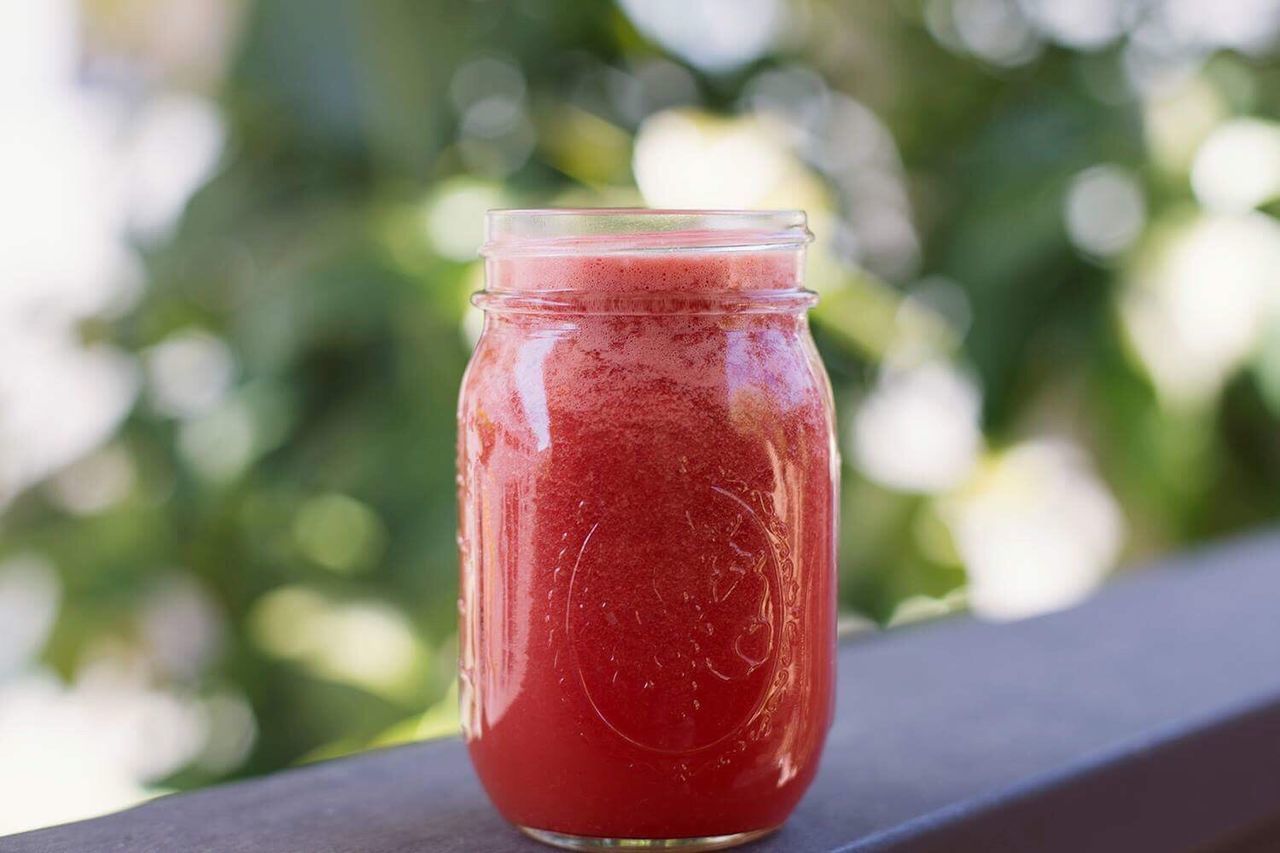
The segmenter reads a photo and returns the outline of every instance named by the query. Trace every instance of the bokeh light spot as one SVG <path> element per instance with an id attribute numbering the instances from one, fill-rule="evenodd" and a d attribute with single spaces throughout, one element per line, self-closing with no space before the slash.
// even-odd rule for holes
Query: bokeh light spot
<path id="1" fill-rule="evenodd" d="M 1244 212 L 1280 196 L 1280 124 L 1254 119 L 1238 119 L 1223 124 L 1214 131 L 1199 149 L 1194 161 L 1191 174 L 1192 187 L 1199 201 L 1208 209 L 1225 212 Z"/>
<path id="2" fill-rule="evenodd" d="M 345 495 L 333 493 L 311 498 L 302 505 L 294 519 L 293 534 L 300 550 L 309 558 L 322 566 L 341 573 L 347 573 L 371 568 L 381 554 L 386 538 L 386 532 L 379 518 L 367 505 Z"/>
<path id="3" fill-rule="evenodd" d="M 1104 257 L 1114 255 L 1128 248 L 1141 234 L 1146 222 L 1146 206 L 1143 194 L 1135 179 L 1125 169 L 1110 165 L 1099 165 L 1086 170 L 1074 178 L 1067 192 L 1064 215 L 1068 234 L 1073 243 L 1085 253 Z"/>

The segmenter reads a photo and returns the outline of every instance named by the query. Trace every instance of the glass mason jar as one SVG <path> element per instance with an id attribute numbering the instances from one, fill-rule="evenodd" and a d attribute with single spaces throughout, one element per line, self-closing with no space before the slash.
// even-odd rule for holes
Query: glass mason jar
<path id="1" fill-rule="evenodd" d="M 835 534 L 838 466 L 830 386 L 810 336 L 806 312 L 816 298 L 800 284 L 808 233 L 803 212 L 706 212 L 627 210 L 492 211 L 487 218 L 487 289 L 474 298 L 487 316 L 466 376 L 459 405 L 460 683 L 464 734 L 477 773 L 501 814 L 537 839 L 567 847 L 653 846 L 710 849 L 748 841 L 781 825 L 811 782 L 832 716 L 835 636 Z"/>

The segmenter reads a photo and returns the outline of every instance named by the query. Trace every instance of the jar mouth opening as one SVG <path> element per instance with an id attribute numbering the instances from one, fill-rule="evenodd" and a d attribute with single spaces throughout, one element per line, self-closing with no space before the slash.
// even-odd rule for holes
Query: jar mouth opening
<path id="1" fill-rule="evenodd" d="M 687 254 L 800 250 L 813 239 L 802 210 L 698 210 L 627 208 L 555 208 L 551 209 L 496 209 L 486 213 L 485 241 L 479 255 L 488 258 L 541 256 Z"/>

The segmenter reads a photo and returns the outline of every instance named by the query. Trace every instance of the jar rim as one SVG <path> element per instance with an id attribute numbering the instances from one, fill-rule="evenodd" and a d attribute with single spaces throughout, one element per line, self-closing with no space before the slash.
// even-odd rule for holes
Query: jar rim
<path id="1" fill-rule="evenodd" d="M 818 301 L 818 294 L 803 288 L 757 291 L 727 291 L 687 294 L 677 293 L 611 293 L 597 294 L 566 290 L 521 292 L 509 291 L 480 291 L 471 297 L 472 304 L 488 313 L 519 314 L 552 314 L 602 316 L 647 316 L 668 314 L 689 315 L 760 314 L 798 313 L 813 307 Z"/>
<path id="2" fill-rule="evenodd" d="M 777 210 L 657 209 L 647 208 L 547 208 L 539 209 L 496 209 L 486 212 L 485 239 L 479 255 L 488 258 L 524 256 L 646 254 L 688 254 L 800 250 L 812 239 L 805 212 L 797 209 Z"/>

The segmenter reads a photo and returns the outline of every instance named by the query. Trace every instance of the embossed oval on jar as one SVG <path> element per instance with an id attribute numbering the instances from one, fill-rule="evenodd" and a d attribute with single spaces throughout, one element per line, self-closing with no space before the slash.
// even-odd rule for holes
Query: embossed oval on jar
<path id="1" fill-rule="evenodd" d="M 756 509 L 727 489 L 712 486 L 629 510 L 625 524 L 612 525 L 606 513 L 586 535 L 570 581 L 566 622 L 583 690 L 597 716 L 619 736 L 636 745 L 667 753 L 695 751 L 714 745 L 742 730 L 761 709 L 771 682 L 781 638 L 782 592 L 778 561 L 767 530 Z"/>

